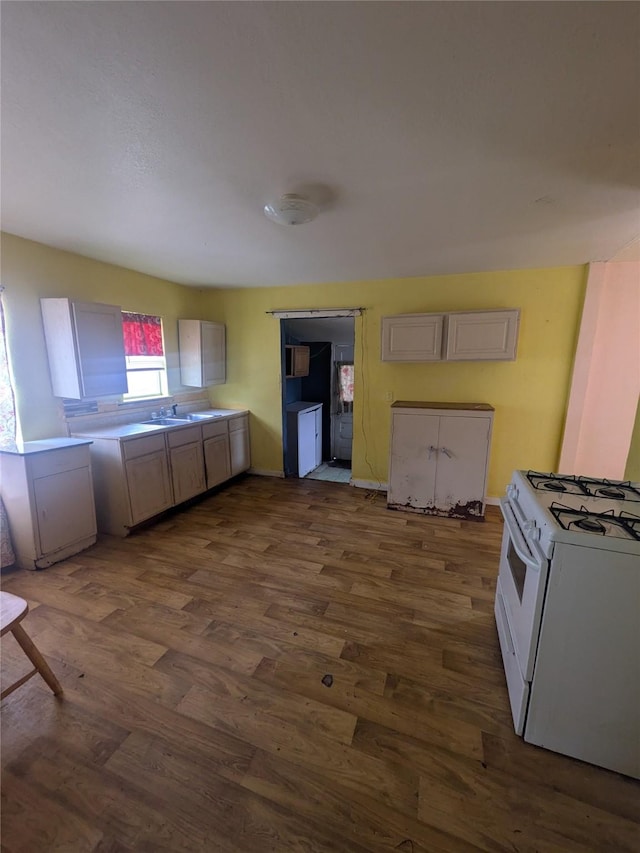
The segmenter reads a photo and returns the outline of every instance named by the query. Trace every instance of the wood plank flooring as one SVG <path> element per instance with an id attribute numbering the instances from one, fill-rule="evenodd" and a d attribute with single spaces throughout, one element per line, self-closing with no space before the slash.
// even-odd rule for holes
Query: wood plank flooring
<path id="1" fill-rule="evenodd" d="M 64 697 L 57 701 L 40 679 L 33 679 L 2 702 L 2 849 L 5 853 L 159 851 L 400 851 L 404 853 L 635 851 L 640 850 L 640 785 L 632 780 L 526 744 L 513 731 L 492 610 L 502 524 L 494 507 L 483 524 L 426 518 L 387 510 L 384 497 L 335 483 L 247 477 L 123 541 L 104 536 L 94 548 L 39 573 L 17 571 L 3 577 L 3 588 L 27 598 L 32 610 L 23 623 L 62 680 Z M 2 677 L 13 678 L 24 664 L 7 637 L 2 639 Z"/>

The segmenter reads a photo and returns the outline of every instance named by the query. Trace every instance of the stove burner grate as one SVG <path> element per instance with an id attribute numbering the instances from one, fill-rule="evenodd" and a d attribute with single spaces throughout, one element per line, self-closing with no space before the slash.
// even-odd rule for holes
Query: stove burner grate
<path id="1" fill-rule="evenodd" d="M 552 491 L 563 492 L 567 490 L 567 486 L 561 482 L 556 480 L 552 481 L 545 482 L 541 484 L 542 488 Z"/>
<path id="2" fill-rule="evenodd" d="M 576 529 L 589 533 L 606 536 L 620 536 L 631 539 L 640 540 L 640 517 L 622 513 L 617 516 L 613 510 L 596 514 L 585 507 L 577 509 L 558 503 L 552 503 L 549 509 L 553 516 L 563 529 L 567 530 Z"/>
<path id="3" fill-rule="evenodd" d="M 611 486 L 606 486 L 601 488 L 597 489 L 597 494 L 600 496 L 606 497 L 614 499 L 625 500 L 625 492 L 621 489 Z"/>
<path id="4" fill-rule="evenodd" d="M 530 470 L 526 472 L 527 479 L 534 489 L 546 491 L 568 493 L 591 496 L 597 498 L 606 498 L 611 500 L 640 502 L 640 489 L 630 481 L 613 481 L 582 476 L 547 473 Z"/>
<path id="5" fill-rule="evenodd" d="M 575 526 L 583 530 L 590 532 L 604 534 L 606 533 L 606 528 L 600 521 L 590 518 L 584 518 L 574 521 Z"/>

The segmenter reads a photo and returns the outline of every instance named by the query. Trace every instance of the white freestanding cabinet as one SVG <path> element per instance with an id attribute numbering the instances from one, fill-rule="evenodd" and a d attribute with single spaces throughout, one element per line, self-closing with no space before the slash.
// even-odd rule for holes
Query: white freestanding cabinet
<path id="1" fill-rule="evenodd" d="M 66 298 L 42 298 L 41 309 L 50 370 L 53 395 L 73 399 L 92 398 L 125 393 L 128 389 L 127 382 L 121 309 L 117 306 L 73 301 Z"/>
<path id="2" fill-rule="evenodd" d="M 442 359 L 442 347 L 444 314 L 410 314 L 382 317 L 381 361 L 406 361 L 410 362 L 425 361 L 437 361 Z"/>
<path id="3" fill-rule="evenodd" d="M 89 450 L 90 440 L 50 439 L 25 443 L 20 450 L 0 452 L 0 478 L 2 497 L 7 513 L 17 564 L 26 569 L 44 568 L 89 547 L 96 541 L 96 521 Z"/>
<path id="4" fill-rule="evenodd" d="M 392 405 L 389 485 L 387 501 L 389 508 L 457 518 L 481 519 L 484 515 L 486 484 L 493 415 L 493 408 L 486 404 L 469 404 L 418 402 L 397 402 Z"/>
<path id="5" fill-rule="evenodd" d="M 299 402 L 287 405 L 287 469 L 293 473 L 297 473 L 299 477 L 303 477 L 322 463 L 322 403 Z"/>
<path id="6" fill-rule="evenodd" d="M 510 310 L 467 312 L 455 312 L 447 315 L 447 333 L 446 360 L 515 360 L 519 321 L 519 309 Z"/>
<path id="7" fill-rule="evenodd" d="M 178 323 L 179 327 L 179 342 L 181 378 L 182 385 L 197 387 L 205 387 L 226 383 L 226 336 L 224 324 L 206 321 L 180 319 Z"/>

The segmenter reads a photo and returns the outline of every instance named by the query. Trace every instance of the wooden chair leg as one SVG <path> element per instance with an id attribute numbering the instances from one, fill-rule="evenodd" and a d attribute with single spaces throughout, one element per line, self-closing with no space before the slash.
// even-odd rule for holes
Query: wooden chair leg
<path id="1" fill-rule="evenodd" d="M 21 625 L 16 624 L 11 630 L 16 640 L 39 673 L 55 695 L 61 695 L 63 691 L 62 687 L 51 669 L 44 658 Z"/>

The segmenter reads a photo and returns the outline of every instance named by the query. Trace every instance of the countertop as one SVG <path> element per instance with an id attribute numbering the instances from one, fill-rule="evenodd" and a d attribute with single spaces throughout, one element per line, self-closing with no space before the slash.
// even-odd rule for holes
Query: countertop
<path id="1" fill-rule="evenodd" d="M 81 438 L 56 437 L 40 440 L 0 445 L 0 453 L 4 454 L 25 456 L 39 453 L 50 452 L 56 450 L 91 444 L 92 442 L 90 438 Z"/>
<path id="2" fill-rule="evenodd" d="M 74 433 L 74 435 L 91 438 L 122 440 L 139 437 L 160 432 L 205 424 L 209 421 L 203 419 L 171 425 L 160 425 L 136 423 L 120 424 L 112 426 L 107 425 L 103 426 L 97 425 L 92 428 L 85 428 L 80 432 Z M 198 415 L 211 415 L 211 419 L 219 420 L 228 419 L 236 415 L 248 414 L 248 410 L 222 409 L 197 410 Z"/>
<path id="3" fill-rule="evenodd" d="M 423 408 L 432 409 L 461 410 L 494 411 L 494 407 L 488 404 L 482 403 L 465 403 L 443 402 L 409 401 L 397 401 L 392 403 L 392 408 Z"/>

